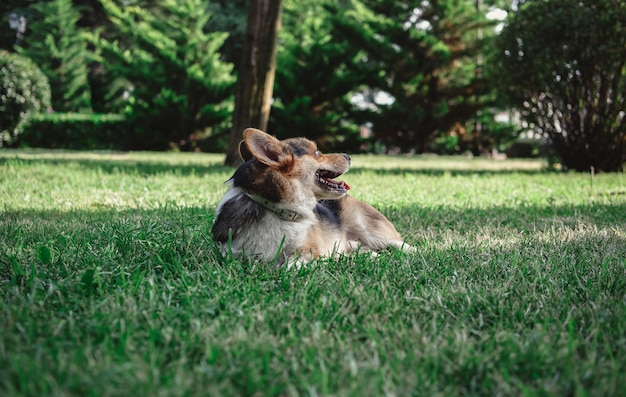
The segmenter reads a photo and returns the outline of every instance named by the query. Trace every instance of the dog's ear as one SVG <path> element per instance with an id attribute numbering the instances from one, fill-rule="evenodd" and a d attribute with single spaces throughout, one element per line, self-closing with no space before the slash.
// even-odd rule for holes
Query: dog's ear
<path id="1" fill-rule="evenodd" d="M 269 166 L 277 166 L 281 164 L 284 158 L 285 154 L 284 148 L 280 141 L 274 137 L 260 130 L 252 128 L 248 128 L 243 133 L 244 140 L 240 146 L 240 155 L 245 159 L 245 152 L 250 154 L 246 155 L 250 158 L 250 155 L 254 157 L 259 161 Z M 241 150 L 244 145 L 245 149 Z"/>
<path id="2" fill-rule="evenodd" d="M 241 141 L 239 145 L 239 154 L 244 163 L 245 162 L 246 162 L 252 158 L 253 158 L 253 156 L 245 141 Z"/>

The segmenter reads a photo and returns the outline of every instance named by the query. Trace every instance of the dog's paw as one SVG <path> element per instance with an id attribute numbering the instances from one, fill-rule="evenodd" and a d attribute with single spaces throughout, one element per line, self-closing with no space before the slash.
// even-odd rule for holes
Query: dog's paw
<path id="1" fill-rule="evenodd" d="M 391 241 L 389 245 L 394 248 L 397 249 L 402 252 L 405 253 L 409 254 L 417 252 L 417 251 L 416 247 L 414 247 L 408 244 L 403 241 Z"/>
<path id="2" fill-rule="evenodd" d="M 292 270 L 297 271 L 308 265 L 312 264 L 315 260 L 315 259 L 305 255 L 300 255 L 296 256 L 292 256 L 286 259 L 285 263 L 283 265 L 287 267 L 288 270 Z"/>

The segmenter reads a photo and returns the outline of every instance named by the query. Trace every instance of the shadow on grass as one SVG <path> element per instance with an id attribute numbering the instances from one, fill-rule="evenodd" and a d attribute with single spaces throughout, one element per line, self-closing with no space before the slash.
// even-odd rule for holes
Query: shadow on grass
<path id="1" fill-rule="evenodd" d="M 550 225 L 555 227 L 564 226 L 574 227 L 578 225 L 589 226 L 626 228 L 626 205 L 619 203 L 598 203 L 574 205 L 529 204 L 525 203 L 506 206 L 495 206 L 486 208 L 426 207 L 416 204 L 407 205 L 395 208 L 379 208 L 391 219 L 395 219 L 401 230 L 404 224 L 411 225 L 418 224 L 422 227 L 453 227 L 465 229 L 477 229 L 486 227 L 518 229 L 522 231 L 531 231 L 539 227 Z"/>
<path id="2" fill-rule="evenodd" d="M 210 232 L 216 214 L 214 208 L 202 207 L 119 210 L 113 209 L 73 210 L 68 212 L 27 210 L 6 212 L 0 223 L 0 280 L 5 283 L 32 288 L 40 279 L 44 285 L 52 280 L 70 293 L 111 295 L 123 287 L 130 290 L 146 283 L 146 274 L 154 274 L 164 285 L 197 283 L 212 302 L 224 292 L 239 297 L 241 287 L 246 289 L 246 299 L 265 301 L 267 296 L 288 299 L 284 289 L 310 288 L 300 284 L 311 274 L 336 285 L 329 287 L 348 292 L 347 279 L 357 278 L 359 284 L 376 287 L 384 279 L 400 296 L 410 290 L 430 299 L 432 290 L 443 295 L 450 314 L 465 306 L 468 285 L 483 292 L 483 298 L 492 301 L 488 306 L 471 309 L 481 313 L 481 321 L 507 323 L 507 316 L 492 308 L 504 292 L 528 297 L 539 296 L 533 289 L 535 284 L 545 284 L 550 292 L 541 301 L 585 305 L 590 298 L 621 300 L 626 292 L 626 279 L 620 276 L 626 264 L 626 236 L 622 233 L 626 225 L 622 206 L 602 204 L 592 206 L 570 206 L 475 209 L 443 209 L 412 206 L 384 211 L 419 252 L 408 262 L 397 252 L 385 253 L 375 259 L 354 260 L 354 255 L 323 261 L 321 265 L 306 267 L 289 277 L 304 277 L 295 284 L 285 281 L 283 269 L 253 265 L 246 261 L 222 259 Z M 350 277 L 333 281 L 319 274 L 327 272 Z M 519 309 L 514 301 L 505 312 Z M 531 329 L 534 319 L 522 320 Z M 544 226 L 531 230 L 538 222 L 546 222 Z M 218 306 L 227 313 L 227 302 Z M 558 319 L 564 321 L 567 313 L 566 309 Z M 185 300 L 183 294 L 174 298 Z"/>
<path id="3" fill-rule="evenodd" d="M 593 224 L 605 225 L 609 224 L 622 225 L 626 224 L 625 206 L 622 202 L 612 203 L 600 203 L 553 205 L 547 203 L 525 203 L 483 208 L 438 206 L 434 207 L 424 206 L 417 203 L 406 205 L 390 207 L 378 207 L 392 220 L 415 219 L 428 223 L 432 223 L 442 219 L 455 220 L 465 220 L 477 227 L 493 225 L 495 220 L 512 219 L 520 219 L 523 223 L 524 219 L 548 219 L 552 218 L 576 220 Z M 180 207 L 173 205 L 155 209 L 147 209 L 137 208 L 121 210 L 114 206 L 97 206 L 87 209 L 51 210 L 34 210 L 26 209 L 3 211 L 3 218 L 8 219 L 30 218 L 52 220 L 50 219 L 76 218 L 80 219 L 91 216 L 98 218 L 109 219 L 112 214 L 114 218 L 123 218 L 129 216 L 150 219 L 156 216 L 166 216 L 175 219 L 181 215 L 185 217 L 191 214 L 208 216 L 213 218 L 215 214 L 215 206 L 197 207 Z M 610 196 L 605 193 L 599 196 Z M 223 170 L 228 167 L 219 167 Z M 213 172 L 209 169 L 207 173 Z"/>
<path id="4" fill-rule="evenodd" d="M 485 209 L 442 209 L 413 206 L 384 210 L 408 241 L 419 249 L 419 254 L 412 258 L 409 273 L 385 274 L 392 253 L 384 254 L 381 258 L 355 261 L 350 256 L 321 262 L 332 272 L 356 274 L 365 283 L 391 276 L 402 290 L 411 291 L 419 284 L 430 285 L 434 281 L 446 285 L 446 278 L 463 274 L 468 283 L 484 283 L 487 290 L 512 277 L 548 277 L 563 285 L 570 284 L 578 291 L 576 296 L 584 297 L 589 284 L 581 284 L 580 279 L 601 272 L 616 275 L 597 281 L 597 294 L 603 292 L 620 299 L 626 291 L 626 279 L 617 276 L 626 264 L 626 237 L 620 230 L 625 230 L 626 222 L 621 205 L 600 204 L 592 206 L 568 206 L 512 208 L 497 207 Z M 110 291 L 127 282 L 128 275 L 153 273 L 163 275 L 168 281 L 177 280 L 184 282 L 191 272 L 199 277 L 212 277 L 207 272 L 227 272 L 230 278 L 246 278 L 253 273 L 257 276 L 272 277 L 278 275 L 272 266 L 253 266 L 247 261 L 224 261 L 211 234 L 216 209 L 209 207 L 165 207 L 160 209 L 43 211 L 29 210 L 5 212 L 0 224 L 0 280 L 12 283 L 31 281 L 37 279 L 71 279 L 86 287 L 88 293 L 95 287 Z M 458 294 L 459 301 L 464 301 L 465 294 Z M 399 256 L 396 264 L 405 263 Z M 545 276 L 538 270 L 547 268 Z M 304 272 L 316 271 L 314 266 Z"/>
<path id="5" fill-rule="evenodd" d="M 450 231 L 457 233 L 474 235 L 481 230 L 485 233 L 494 232 L 494 239 L 501 232 L 514 232 L 528 235 L 547 230 L 579 230 L 610 229 L 620 231 L 626 230 L 626 220 L 623 203 L 597 203 L 581 205 L 519 205 L 478 208 L 425 207 L 417 204 L 379 209 L 396 225 L 400 233 L 407 237 L 409 244 L 424 240 L 422 234 L 428 231 L 428 236 L 444 235 Z M 17 238 L 35 243 L 56 239 L 55 235 L 80 235 L 85 233 L 86 243 L 93 239 L 106 242 L 107 233 L 114 233 L 117 225 L 124 225 L 134 232 L 145 230 L 148 234 L 156 230 L 165 230 L 172 232 L 186 228 L 204 236 L 204 244 L 216 245 L 212 239 L 211 230 L 215 217 L 215 206 L 180 207 L 176 206 L 166 206 L 156 209 L 118 209 L 114 207 L 96 207 L 92 209 L 54 210 L 14 210 L 4 211 L 0 223 L 0 239 L 6 248 Z"/>
<path id="6" fill-rule="evenodd" d="M 4 156 L 0 157 L 0 166 L 12 161 L 17 161 L 27 164 L 48 164 L 53 165 L 76 164 L 87 169 L 95 169 L 105 173 L 125 173 L 139 175 L 152 175 L 173 172 L 180 175 L 204 175 L 214 173 L 233 173 L 235 168 L 224 166 L 221 159 L 219 161 L 211 160 L 204 165 L 191 157 L 187 160 L 177 160 L 181 163 L 172 163 L 162 160 L 138 157 L 125 154 L 107 154 L 114 157 L 98 158 L 98 154 L 94 154 L 95 158 L 71 157 L 20 157 L 16 153 L 16 157 Z M 350 168 L 349 174 L 373 173 L 380 176 L 414 174 L 433 176 L 449 175 L 453 176 L 518 174 L 531 175 L 543 174 L 551 171 L 546 168 L 529 168 L 517 167 L 513 164 L 509 167 L 499 166 L 492 168 L 465 168 L 443 165 L 431 167 L 398 167 L 389 169 L 361 167 L 357 166 Z M 419 160 L 421 164 L 427 165 L 429 160 Z M 154 156 L 166 155 L 164 153 L 158 153 Z M 460 158 L 459 163 L 468 161 Z M 85 152 L 86 157 L 91 154 Z"/>
<path id="7" fill-rule="evenodd" d="M 140 159 L 104 159 L 46 158 L 33 159 L 27 158 L 9 158 L 5 157 L 0 159 L 0 167 L 10 162 L 15 161 L 29 165 L 40 164 L 53 165 L 62 165 L 75 164 L 82 168 L 96 170 L 109 174 L 150 175 L 155 175 L 167 173 L 184 176 L 193 175 L 198 175 L 200 176 L 217 173 L 232 173 L 234 169 L 213 161 L 206 164 L 194 163 L 189 162 L 185 163 L 174 164 L 164 161 Z"/>

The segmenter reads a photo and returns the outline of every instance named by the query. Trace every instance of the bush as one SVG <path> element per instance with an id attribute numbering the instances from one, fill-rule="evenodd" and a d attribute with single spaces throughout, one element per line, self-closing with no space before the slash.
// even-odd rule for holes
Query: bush
<path id="1" fill-rule="evenodd" d="M 50 107 L 51 99 L 50 85 L 47 78 L 33 62 L 22 56 L 4 51 L 0 51 L 0 147 L 5 143 L 12 143 L 21 133 L 22 122 L 28 119 L 29 115 L 44 111 Z"/>
<path id="2" fill-rule="evenodd" d="M 496 40 L 496 50 L 487 70 L 507 95 L 510 105 L 520 110 L 522 120 L 546 138 L 565 169 L 588 172 L 592 166 L 597 171 L 620 171 L 626 161 L 626 65 L 626 37 L 623 33 L 626 16 L 626 3 L 622 0 L 550 0 L 525 2 L 513 16 Z"/>
<path id="3" fill-rule="evenodd" d="M 81 150 L 105 149 L 110 150 L 127 150 L 128 134 L 128 127 L 124 117 L 116 114 L 92 114 L 70 113 L 33 114 L 24 124 L 19 144 L 23 146 L 49 148 L 59 148 Z"/>

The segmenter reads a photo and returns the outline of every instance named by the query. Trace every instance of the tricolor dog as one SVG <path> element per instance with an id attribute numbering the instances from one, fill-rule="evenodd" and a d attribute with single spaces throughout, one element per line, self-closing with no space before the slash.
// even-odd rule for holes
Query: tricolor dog
<path id="1" fill-rule="evenodd" d="M 304 138 L 295 138 L 280 140 L 260 130 L 249 128 L 244 131 L 239 150 L 243 163 L 227 183 L 231 185 L 217 207 L 216 220 L 211 232 L 224 253 L 242 254 L 251 259 L 278 264 L 300 264 L 316 258 L 341 254 L 359 249 L 373 251 L 392 247 L 410 252 L 413 248 L 405 244 L 393 225 L 378 211 L 371 206 L 347 195 L 350 188 L 347 183 L 335 179 L 348 171 L 352 159 L 346 154 L 321 154 L 314 142 Z"/>

